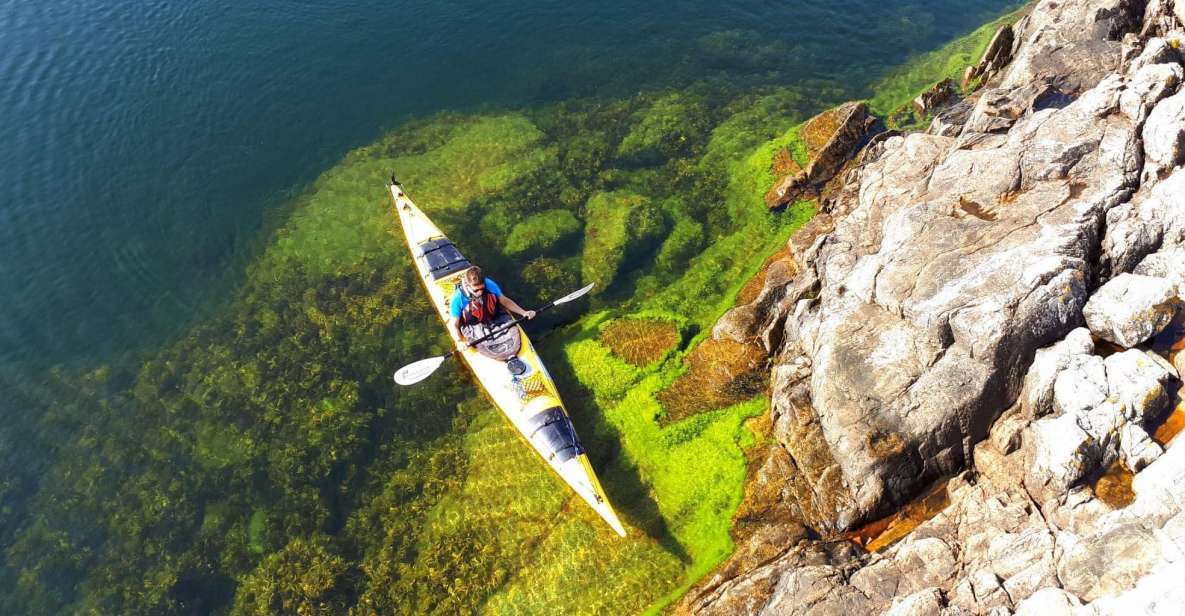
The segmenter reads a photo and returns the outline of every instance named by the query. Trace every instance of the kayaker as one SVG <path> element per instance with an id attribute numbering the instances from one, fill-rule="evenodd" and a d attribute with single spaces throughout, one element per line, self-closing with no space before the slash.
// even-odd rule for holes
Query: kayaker
<path id="1" fill-rule="evenodd" d="M 529 320 L 535 317 L 537 311 L 524 309 L 513 300 L 505 296 L 497 284 L 489 278 L 483 276 L 482 270 L 474 265 L 461 275 L 461 283 L 454 292 L 450 304 L 450 317 L 447 326 L 458 350 L 464 351 L 467 347 L 463 330 L 481 324 L 487 327 L 495 321 L 501 308 L 512 314 L 518 314 Z"/>

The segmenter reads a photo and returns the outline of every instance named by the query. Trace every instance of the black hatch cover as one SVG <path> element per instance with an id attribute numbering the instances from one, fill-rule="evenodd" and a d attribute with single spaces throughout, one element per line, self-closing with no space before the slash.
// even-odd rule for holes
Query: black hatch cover
<path id="1" fill-rule="evenodd" d="M 447 238 L 439 238 L 420 243 L 419 247 L 427 263 L 432 280 L 438 280 L 452 274 L 470 268 L 470 263 L 455 247 Z"/>

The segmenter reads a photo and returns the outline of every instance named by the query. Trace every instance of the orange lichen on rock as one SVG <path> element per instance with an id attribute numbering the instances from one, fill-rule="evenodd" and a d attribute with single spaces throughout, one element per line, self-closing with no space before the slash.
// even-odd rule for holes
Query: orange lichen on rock
<path id="1" fill-rule="evenodd" d="M 797 266 L 791 254 L 790 249 L 786 246 L 773 254 L 765 261 L 760 269 L 739 291 L 735 301 L 736 305 L 746 305 L 757 299 L 763 289 L 771 266 L 775 263 L 781 261 L 786 263 L 797 271 Z"/>
<path id="2" fill-rule="evenodd" d="M 841 128 L 846 111 L 843 107 L 838 107 L 815 116 L 803 125 L 800 134 L 806 146 L 809 160 L 813 161 L 819 156 L 823 149 Z"/>
<path id="3" fill-rule="evenodd" d="M 666 412 L 666 423 L 674 422 L 702 412 L 726 407 L 747 400 L 765 389 L 768 378 L 765 353 L 758 347 L 729 340 L 715 340 L 709 339 L 697 346 L 686 358 L 690 369 L 665 389 L 658 393 L 658 398 Z"/>
<path id="4" fill-rule="evenodd" d="M 1121 509 L 1131 504 L 1135 499 L 1135 494 L 1132 488 L 1133 473 L 1121 462 L 1117 460 L 1110 465 L 1105 472 L 1092 486 L 1092 490 L 1096 498 L 1105 503 L 1114 509 Z"/>
<path id="5" fill-rule="evenodd" d="M 796 175 L 804 169 L 800 165 L 794 158 L 792 153 L 788 147 L 782 147 L 775 154 L 772 165 L 772 171 L 778 177 L 783 177 Z"/>
<path id="6" fill-rule="evenodd" d="M 681 338 L 679 330 L 673 322 L 656 319 L 621 319 L 611 323 L 601 332 L 601 342 L 620 358 L 636 366 L 644 366 L 660 359 L 679 344 Z"/>
<path id="7" fill-rule="evenodd" d="M 943 511 L 951 503 L 947 487 L 948 480 L 943 480 L 936 483 L 923 494 L 909 503 L 898 512 L 892 515 L 873 522 L 857 530 L 845 534 L 844 537 L 862 546 L 870 552 L 879 552 L 907 535 L 921 524 L 933 518 Z"/>
<path id="8" fill-rule="evenodd" d="M 1163 335 L 1152 341 L 1153 350 L 1160 353 L 1179 370 L 1185 366 L 1185 314 L 1179 314 Z M 1156 429 L 1152 435 L 1153 440 L 1162 446 L 1166 446 L 1170 441 L 1185 429 L 1185 387 L 1177 390 L 1177 402 L 1175 408 Z"/>
<path id="9" fill-rule="evenodd" d="M 1152 435 L 1152 439 L 1163 447 L 1167 445 L 1170 441 L 1185 429 L 1185 398 L 1179 398 L 1177 407 L 1174 410 L 1160 426 L 1156 429 Z"/>

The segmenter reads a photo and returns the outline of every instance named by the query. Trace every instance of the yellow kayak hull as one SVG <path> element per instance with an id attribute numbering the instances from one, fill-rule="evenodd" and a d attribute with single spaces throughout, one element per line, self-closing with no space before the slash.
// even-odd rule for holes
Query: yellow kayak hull
<path id="1" fill-rule="evenodd" d="M 460 356 L 489 398 L 553 471 L 578 495 L 620 536 L 625 536 L 625 530 L 612 507 L 575 433 L 554 383 L 529 339 L 520 327 L 522 345 L 517 357 L 527 369 L 523 374 L 515 375 L 508 370 L 506 363 L 484 356 L 471 347 Z M 444 323 L 449 317 L 449 303 L 459 278 L 470 264 L 441 231 L 410 199 L 398 184 L 389 185 L 395 210 L 420 278 L 435 310 Z"/>

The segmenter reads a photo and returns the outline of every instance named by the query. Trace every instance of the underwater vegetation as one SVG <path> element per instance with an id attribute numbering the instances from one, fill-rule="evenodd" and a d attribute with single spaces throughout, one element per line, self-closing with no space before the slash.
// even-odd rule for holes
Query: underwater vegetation
<path id="1" fill-rule="evenodd" d="M 636 366 L 645 366 L 662 358 L 679 344 L 681 336 L 678 326 L 674 322 L 658 319 L 631 318 L 617 320 L 606 326 L 601 335 L 601 342 L 615 355 Z"/>
<path id="2" fill-rule="evenodd" d="M 227 309 L 137 365 L 44 377 L 59 403 L 42 410 L 27 442 L 0 442 L 0 456 L 14 468 L 21 451 L 55 439 L 53 462 L 0 482 L 0 612 L 112 614 L 472 614 L 631 613 L 660 610 L 730 554 L 730 520 L 741 500 L 747 450 L 758 441 L 745 422 L 766 411 L 764 358 L 707 338 L 712 324 L 751 284 L 767 257 L 816 212 L 805 200 L 773 215 L 761 203 L 780 165 L 804 164 L 817 139 L 801 122 L 851 92 L 769 88 L 740 92 L 710 84 L 673 92 L 645 92 L 624 100 L 579 100 L 516 111 L 440 115 L 416 120 L 345 156 L 300 195 Z M 414 200 L 520 303 L 533 306 L 592 281 L 599 286 L 582 313 L 561 310 L 531 326 L 594 465 L 630 534 L 620 540 L 553 475 L 461 372 L 453 368 L 414 388 L 394 388 L 389 373 L 408 360 L 444 350 L 448 343 L 415 277 L 382 185 L 395 170 Z M 920 90 L 966 63 L 978 43 L 960 42 L 958 61 L 931 55 L 884 81 L 873 100 L 878 109 L 895 108 L 907 89 Z"/>

